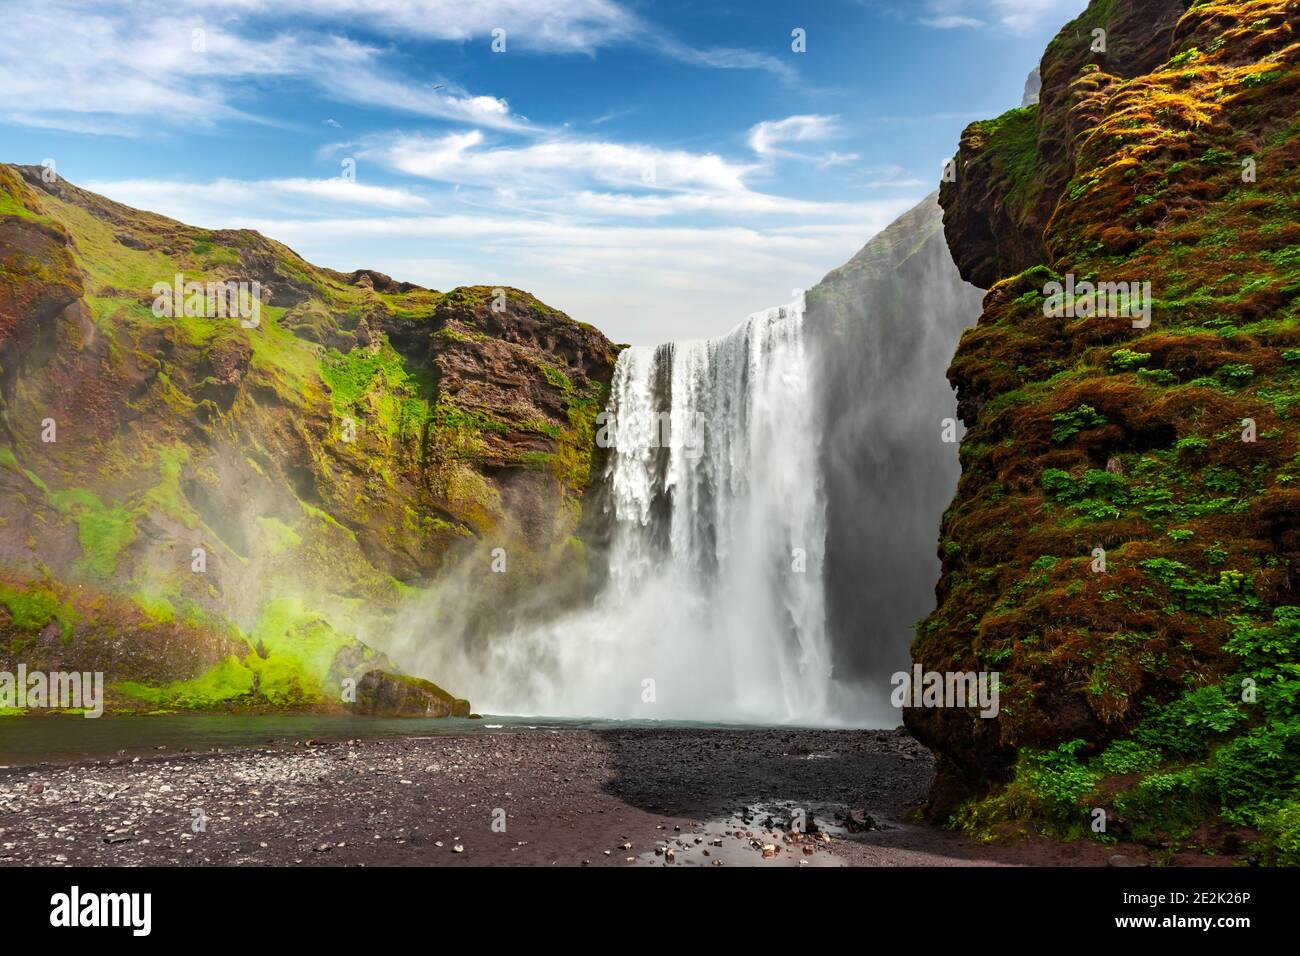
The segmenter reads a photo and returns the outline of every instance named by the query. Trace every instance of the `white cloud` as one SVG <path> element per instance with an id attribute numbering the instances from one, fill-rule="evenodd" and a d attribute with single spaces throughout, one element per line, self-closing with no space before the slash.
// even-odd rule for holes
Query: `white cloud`
<path id="1" fill-rule="evenodd" d="M 559 52 L 583 52 L 636 38 L 648 29 L 641 20 L 611 0 L 187 0 L 189 8 L 222 18 L 234 10 L 244 17 L 283 16 L 338 25 L 362 22 L 370 29 L 392 37 L 458 41 L 489 37 L 495 28 L 506 30 L 507 49 Z"/>
<path id="2" fill-rule="evenodd" d="M 971 17 L 956 15 L 944 15 L 933 17 L 923 18 L 919 21 L 924 25 L 939 29 L 975 28 L 985 25 L 983 21 Z"/>
<path id="3" fill-rule="evenodd" d="M 147 2 L 100 9 L 58 0 L 49 3 L 16 5 L 6 10 L 6 29 L 0 37 L 0 118 L 15 123 L 89 132 L 141 135 L 169 128 L 258 119 L 235 104 L 245 97 L 246 88 L 278 78 L 293 78 L 313 84 L 329 99 L 505 130 L 527 129 L 527 121 L 513 114 L 504 98 L 470 93 L 450 83 L 414 83 L 385 67 L 386 50 L 339 36 L 288 31 L 265 33 L 240 31 L 237 24 L 180 16 Z"/>
<path id="4" fill-rule="evenodd" d="M 769 215 L 802 216 L 852 220 L 863 207 L 853 203 L 824 202 L 793 199 L 756 192 L 649 194 L 606 193 L 584 190 L 558 199 L 529 202 L 530 209 L 607 218 L 651 219 L 698 213 L 759 216 Z"/>
<path id="5" fill-rule="evenodd" d="M 759 156 L 779 156 L 800 155 L 784 150 L 785 144 L 814 142 L 828 139 L 838 132 L 837 117 L 811 114 L 791 116 L 780 120 L 762 121 L 750 129 L 749 145 Z"/>
<path id="6" fill-rule="evenodd" d="M 39 4 L 8 4 L 0 40 L 0 121 L 80 131 L 139 135 L 167 127 L 251 119 L 255 108 L 238 108 L 250 86 L 278 77 L 308 81 L 331 99 L 498 129 L 524 130 L 529 125 L 502 98 L 414 81 L 386 62 L 392 49 L 347 38 L 340 32 L 360 25 L 391 40 L 464 41 L 489 38 L 493 29 L 506 29 L 507 49 L 554 53 L 589 53 L 613 44 L 637 44 L 686 63 L 722 69 L 764 69 L 791 77 L 790 65 L 770 55 L 729 48 L 696 48 L 685 44 L 611 0 L 203 0 L 137 0 L 129 4 L 48 0 Z"/>
<path id="7" fill-rule="evenodd" d="M 409 175 L 442 182 L 499 189 L 544 189 L 552 193 L 587 182 L 613 187 L 635 186 L 647 189 L 694 190 L 728 193 L 745 193 L 744 176 L 755 167 L 734 163 L 712 153 L 695 153 L 594 140 L 550 139 L 521 146 L 488 147 L 485 135 L 478 130 L 441 136 L 401 135 L 374 141 L 360 149 L 357 155 Z"/>
<path id="8" fill-rule="evenodd" d="M 430 204 L 424 197 L 399 188 L 365 185 L 339 178 L 312 179 L 298 178 L 252 181 L 243 181 L 224 178 L 202 183 L 193 183 L 152 179 L 123 180 L 81 183 L 83 187 L 131 206 L 161 213 L 191 224 L 211 226 L 248 214 L 247 210 L 260 210 L 263 216 L 270 211 L 302 215 L 320 211 L 316 204 L 374 209 L 403 210 L 425 208 Z"/>
<path id="9" fill-rule="evenodd" d="M 693 47 L 613 0 L 232 0 L 188 0 L 194 6 L 208 6 L 224 11 L 232 7 L 253 14 L 292 14 L 299 17 L 337 23 L 361 22 L 392 37 L 461 41 L 488 40 L 497 28 L 505 31 L 506 48 L 555 53 L 593 53 L 602 48 L 623 44 L 640 44 L 678 61 L 719 69 L 764 69 L 789 78 L 795 73 L 787 62 L 761 52 L 727 47 Z"/>
<path id="10" fill-rule="evenodd" d="M 938 29 L 979 28 L 1004 29 L 1016 35 L 1023 35 L 1042 29 L 1059 27 L 1075 17 L 1087 6 L 1087 0 L 925 0 L 924 7 L 925 13 L 918 19 L 923 25 Z"/>

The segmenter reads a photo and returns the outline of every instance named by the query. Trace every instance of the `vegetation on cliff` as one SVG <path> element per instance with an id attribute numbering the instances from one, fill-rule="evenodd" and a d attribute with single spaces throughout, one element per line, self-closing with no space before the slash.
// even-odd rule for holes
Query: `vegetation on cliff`
<path id="1" fill-rule="evenodd" d="M 0 165 L 0 662 L 105 671 L 119 709 L 339 706 L 341 681 L 351 678 L 398 700 L 367 675 L 395 669 L 374 647 L 384 645 L 385 630 L 441 573 L 502 547 L 511 557 L 510 588 L 525 591 L 561 565 L 571 578 L 582 571 L 572 560 L 593 453 L 594 418 L 604 400 L 617 351 L 603 336 L 518 290 L 471 287 L 440 294 L 365 269 L 347 275 L 313 266 L 279 243 L 247 230 L 202 230 L 115 203 L 32 168 Z M 178 275 L 187 283 L 243 283 L 262 292 L 256 322 L 157 308 L 157 285 L 171 286 Z M 420 688 L 422 713 L 440 693 L 450 711 L 465 709 L 430 683 Z"/>
<path id="2" fill-rule="evenodd" d="M 978 326 L 966 334 L 950 369 L 967 432 L 959 492 L 942 525 L 939 607 L 919 628 L 913 656 L 929 670 L 1000 670 L 1003 706 L 996 721 L 950 711 L 908 711 L 907 723 L 941 760 L 930 811 L 986 835 L 1037 825 L 1063 832 L 1235 851 L 1255 840 L 1267 860 L 1300 863 L 1300 444 L 1296 429 L 1300 399 L 1300 7 L 1278 0 L 1233 3 L 1096 0 L 1051 43 L 1043 58 L 1041 103 L 968 128 L 961 141 L 956 180 L 940 190 L 949 245 L 965 277 L 990 288 Z M 1079 282 L 1151 282 L 1150 326 L 1123 315 L 1062 316 L 1045 307 L 1046 286 L 1070 276 Z M 1107 816 L 1104 835 L 1093 832 L 1098 808 Z"/>

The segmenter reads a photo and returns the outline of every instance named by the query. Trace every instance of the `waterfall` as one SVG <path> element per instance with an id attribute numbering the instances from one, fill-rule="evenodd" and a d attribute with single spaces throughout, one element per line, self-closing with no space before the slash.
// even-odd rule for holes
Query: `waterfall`
<path id="1" fill-rule="evenodd" d="M 370 637 L 415 673 L 433 674 L 486 713 L 893 727 L 899 714 L 890 703 L 893 673 L 907 669 L 914 624 L 932 610 L 939 569 L 935 537 L 960 475 L 957 445 L 940 440 L 940 424 L 957 416 L 955 397 L 944 375 L 959 338 L 980 314 L 983 292 L 961 280 L 943 239 L 941 210 L 932 194 L 865 245 L 849 262 L 827 274 L 804 301 L 755 314 L 722 338 L 625 349 L 619 356 L 596 440 L 607 449 L 584 515 L 590 570 L 605 569 L 597 594 L 576 611 L 558 611 L 545 593 L 501 597 L 509 622 L 488 632 L 474 628 L 486 559 L 481 552 L 464 562 L 392 636 Z"/>
<path id="2" fill-rule="evenodd" d="M 803 333 L 803 300 L 753 315 L 724 337 L 624 350 L 616 368 L 604 426 L 614 438 L 607 474 L 612 535 L 609 582 L 596 604 L 612 619 L 651 597 L 659 620 L 622 632 L 614 650 L 622 660 L 639 662 L 667 716 L 817 721 L 827 719 L 830 672 L 822 579 L 825 515 Z"/>
<path id="3" fill-rule="evenodd" d="M 591 606 L 553 621 L 503 634 L 473 667 L 452 669 L 453 685 L 487 712 L 569 716 L 821 724 L 834 721 L 824 595 L 825 504 L 818 462 L 818 435 L 804 339 L 803 298 L 793 304 L 754 314 L 722 338 L 625 349 L 619 356 L 597 439 L 606 448 L 604 521 L 609 522 L 608 573 Z"/>

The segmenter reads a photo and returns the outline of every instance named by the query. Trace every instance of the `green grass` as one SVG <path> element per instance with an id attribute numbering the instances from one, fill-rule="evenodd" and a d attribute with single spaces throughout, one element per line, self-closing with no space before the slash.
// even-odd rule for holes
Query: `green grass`
<path id="1" fill-rule="evenodd" d="M 149 619 L 158 623 L 172 623 L 176 617 L 176 608 L 169 599 L 162 595 L 140 591 L 133 594 L 132 598 L 136 604 Z"/>
<path id="2" fill-rule="evenodd" d="M 134 249 L 117 242 L 112 226 L 81 207 L 47 195 L 41 199 L 77 239 L 72 247 L 74 258 L 88 276 L 87 291 L 93 293 L 109 289 L 122 290 L 133 296 L 148 294 L 157 282 L 172 282 L 179 269 L 172 259 L 160 251 Z M 201 277 L 186 275 L 187 279 Z"/>
<path id="3" fill-rule="evenodd" d="M 272 517 L 259 517 L 257 520 L 262 532 L 269 554 L 277 555 L 289 550 L 296 548 L 302 544 L 302 538 L 293 528 L 276 518 Z"/>
<path id="4" fill-rule="evenodd" d="M 203 710 L 215 709 L 228 702 L 251 694 L 255 682 L 254 671 L 233 656 L 229 656 L 197 678 L 175 682 L 156 687 L 130 681 L 120 683 L 115 686 L 116 690 L 146 703 L 155 708 L 169 708 Z"/>
<path id="5" fill-rule="evenodd" d="M 77 520 L 85 567 L 101 577 L 111 577 L 117 569 L 117 554 L 135 540 L 137 533 L 135 514 L 120 506 L 108 507 L 92 492 L 82 487 L 56 492 L 50 495 L 51 503 L 62 513 L 71 515 Z"/>
<path id="6" fill-rule="evenodd" d="M 189 460 L 190 452 L 184 445 L 178 444 L 172 446 L 159 448 L 157 454 L 160 482 L 144 495 L 144 502 L 191 529 L 198 525 L 199 517 L 190 506 L 180 486 L 180 475 L 185 463 Z"/>
<path id="7" fill-rule="evenodd" d="M 22 205 L 7 191 L 0 189 L 0 215 L 16 216 L 40 222 L 48 222 L 47 218 L 26 208 Z"/>
<path id="8" fill-rule="evenodd" d="M 320 375 L 328 386 L 336 416 L 355 415 L 377 427 L 388 438 L 418 434 L 431 417 L 431 402 L 436 390 L 432 375 L 427 371 L 413 367 L 384 340 L 378 349 L 356 348 L 347 353 L 330 352 L 320 366 Z"/>
<path id="9" fill-rule="evenodd" d="M 0 602 L 8 612 L 14 626 L 21 630 L 34 633 L 44 629 L 51 621 L 58 620 L 65 640 L 71 637 L 72 628 L 78 617 L 72 607 L 60 601 L 51 590 L 35 585 L 25 590 L 18 590 L 0 582 Z"/>

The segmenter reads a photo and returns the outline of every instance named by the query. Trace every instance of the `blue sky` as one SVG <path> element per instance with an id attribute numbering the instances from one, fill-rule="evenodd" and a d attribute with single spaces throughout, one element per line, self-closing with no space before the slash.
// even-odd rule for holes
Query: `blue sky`
<path id="1" fill-rule="evenodd" d="M 61 176 L 116 199 L 205 227 L 250 227 L 285 242 L 313 262 L 342 270 L 369 267 L 433 288 L 478 284 L 519 286 L 621 341 L 644 344 L 723 333 L 750 312 L 783 302 L 852 255 L 869 237 L 930 191 L 965 124 L 1018 105 L 1026 75 L 1058 28 L 1085 6 L 1085 0 L 414 0 L 139 0 L 129 3 L 0 0 L 0 161 L 54 162 Z M 804 30 L 806 52 L 792 50 L 795 29 Z M 493 51 L 494 30 L 504 30 L 504 51 Z"/>

